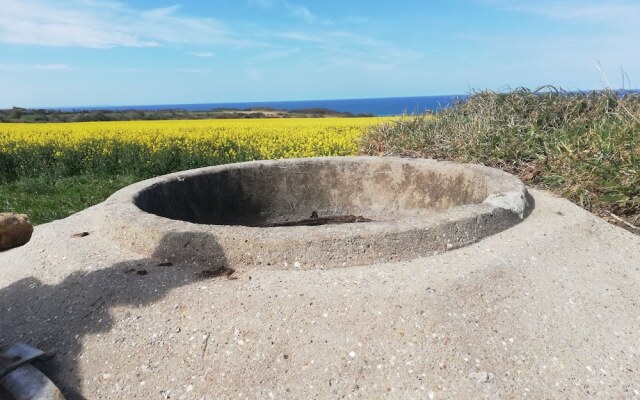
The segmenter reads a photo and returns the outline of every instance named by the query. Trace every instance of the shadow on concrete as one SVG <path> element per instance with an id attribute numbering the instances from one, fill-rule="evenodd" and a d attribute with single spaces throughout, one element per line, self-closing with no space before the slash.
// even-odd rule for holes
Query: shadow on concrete
<path id="1" fill-rule="evenodd" d="M 525 211 L 523 218 L 527 218 L 532 213 L 536 206 L 535 198 L 533 197 L 529 191 L 527 191 L 526 198 L 528 205 L 528 207 Z"/>
<path id="2" fill-rule="evenodd" d="M 173 289 L 199 280 L 229 275 L 230 271 L 225 268 L 225 259 L 222 250 L 213 270 L 211 264 L 204 267 L 199 264 L 173 264 L 166 262 L 163 249 L 173 247 L 176 241 L 186 243 L 197 238 L 191 232 L 187 241 L 175 234 L 162 240 L 152 258 L 126 261 L 98 270 L 74 272 L 57 285 L 46 285 L 35 277 L 22 279 L 0 290 L 0 351 L 19 341 L 32 345 L 48 353 L 48 357 L 34 364 L 41 370 L 58 386 L 69 400 L 86 399 L 81 390 L 81 381 L 78 370 L 77 357 L 82 353 L 82 336 L 107 332 L 113 329 L 116 322 L 112 318 L 110 309 L 117 306 L 145 307 L 162 299 Z M 207 245 L 215 245 L 208 236 Z"/>

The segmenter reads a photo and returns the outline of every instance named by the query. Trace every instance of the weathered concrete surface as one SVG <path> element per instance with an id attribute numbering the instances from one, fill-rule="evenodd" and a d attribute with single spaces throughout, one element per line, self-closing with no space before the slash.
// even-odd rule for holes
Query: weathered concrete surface
<path id="1" fill-rule="evenodd" d="M 502 171 L 477 165 L 421 159 L 368 157 L 334 157 L 252 162 L 217 166 L 177 173 L 144 181 L 117 192 L 104 203 L 100 232 L 145 257 L 153 256 L 173 262 L 188 262 L 215 267 L 225 266 L 244 271 L 256 267 L 291 269 L 313 269 L 368 264 L 374 262 L 406 260 L 439 253 L 473 243 L 484 237 L 506 229 L 521 221 L 533 207 L 525 186 L 519 179 Z M 353 215 L 374 219 L 372 223 L 260 228 L 261 225 L 309 218 L 313 214 L 320 217 Z"/>
<path id="2" fill-rule="evenodd" d="M 71 398 L 103 399 L 328 398 L 485 398 L 638 399 L 640 388 L 640 238 L 604 222 L 564 200 L 531 189 L 537 207 L 521 224 L 466 247 L 414 261 L 320 270 L 294 271 L 259 269 L 237 273 L 237 279 L 218 278 L 198 280 L 196 267 L 187 264 L 159 268 L 157 260 L 141 258 L 100 237 L 94 230 L 99 206 L 50 224 L 37 227 L 29 244 L 0 254 L 0 348 L 20 340 L 56 353 L 52 359 L 39 365 Z M 72 239 L 71 234 L 88 230 L 89 236 Z"/>

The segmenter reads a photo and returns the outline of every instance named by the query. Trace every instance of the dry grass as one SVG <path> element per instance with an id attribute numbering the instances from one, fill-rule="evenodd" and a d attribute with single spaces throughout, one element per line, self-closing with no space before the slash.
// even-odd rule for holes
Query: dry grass
<path id="1" fill-rule="evenodd" d="M 361 146 L 363 153 L 406 155 L 478 163 L 502 169 L 517 175 L 529 185 L 552 190 L 591 211 L 640 234 L 640 95 L 632 94 L 622 97 L 611 91 L 584 93 L 568 93 L 549 86 L 535 92 L 525 89 L 517 89 L 508 93 L 486 91 L 475 93 L 465 102 L 439 112 L 434 116 L 426 115 L 409 116 L 372 128 L 364 138 Z"/>

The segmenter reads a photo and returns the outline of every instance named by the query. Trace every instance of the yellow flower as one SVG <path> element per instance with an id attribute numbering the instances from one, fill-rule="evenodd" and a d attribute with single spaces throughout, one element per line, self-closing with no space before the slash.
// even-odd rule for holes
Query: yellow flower
<path id="1" fill-rule="evenodd" d="M 25 124 L 0 124 L 0 156 L 14 159 L 14 164 L 23 169 L 35 168 L 42 170 L 64 164 L 69 168 L 91 171 L 100 169 L 113 173 L 126 166 L 131 169 L 156 168 L 144 170 L 149 173 L 164 172 L 178 168 L 191 168 L 209 165 L 258 159 L 269 159 L 322 156 L 355 155 L 362 135 L 368 127 L 390 119 L 387 118 L 287 118 L 283 119 L 193 120 L 67 123 Z"/>

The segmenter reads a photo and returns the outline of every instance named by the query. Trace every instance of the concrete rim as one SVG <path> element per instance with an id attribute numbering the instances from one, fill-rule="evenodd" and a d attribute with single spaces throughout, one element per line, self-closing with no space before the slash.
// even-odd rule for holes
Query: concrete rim
<path id="1" fill-rule="evenodd" d="M 534 205 L 525 185 L 517 178 L 505 172 L 484 166 L 423 159 L 413 159 L 389 157 L 325 157 L 316 158 L 257 161 L 207 167 L 160 176 L 131 185 L 118 191 L 105 201 L 98 216 L 97 227 L 111 240 L 141 255 L 168 261 L 204 265 L 214 268 L 223 266 L 241 270 L 253 268 L 300 269 L 326 268 L 410 259 L 435 254 L 467 245 L 515 225 L 529 214 Z M 320 162 L 341 164 L 358 163 L 408 164 L 421 168 L 455 168 L 486 180 L 488 195 L 482 203 L 461 205 L 445 210 L 438 215 L 421 218 L 403 218 L 396 220 L 354 224 L 263 228 L 246 226 L 206 225 L 174 220 L 144 212 L 134 204 L 137 195 L 145 189 L 171 181 L 188 179 L 193 176 L 204 174 L 214 174 L 221 171 L 268 165 L 292 165 L 299 162 L 308 163 Z"/>

